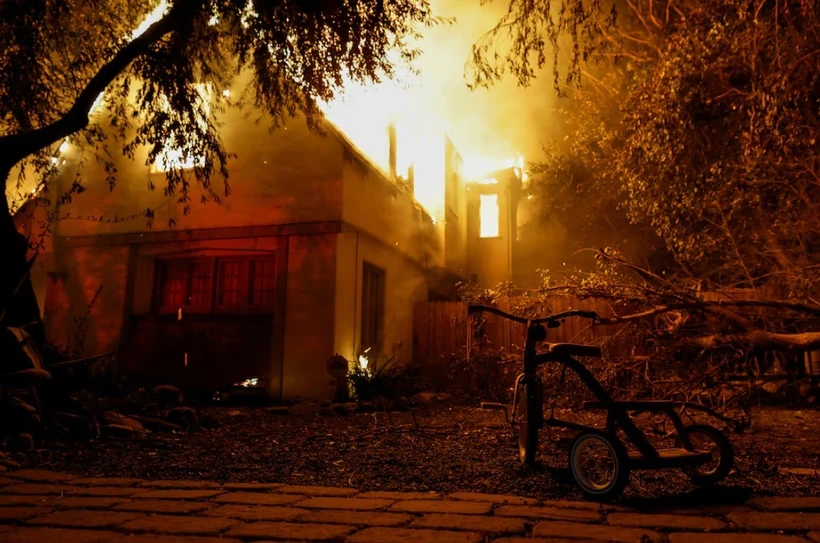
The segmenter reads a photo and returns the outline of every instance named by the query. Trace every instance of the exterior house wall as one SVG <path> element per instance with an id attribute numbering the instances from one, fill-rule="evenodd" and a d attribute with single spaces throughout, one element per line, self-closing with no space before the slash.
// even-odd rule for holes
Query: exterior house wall
<path id="1" fill-rule="evenodd" d="M 467 202 L 464 178 L 462 174 L 463 160 L 448 137 L 445 141 L 445 241 L 444 264 L 447 269 L 459 276 L 466 277 L 467 265 Z"/>
<path id="2" fill-rule="evenodd" d="M 89 333 L 83 350 L 87 355 L 114 350 L 135 339 L 127 337 L 132 320 L 147 319 L 151 314 L 157 258 L 240 255 L 252 251 L 275 252 L 282 282 L 281 303 L 269 326 L 261 321 L 259 343 L 270 344 L 271 392 L 274 396 L 326 398 L 330 389 L 325 364 L 334 351 L 336 238 L 342 216 L 342 163 L 345 149 L 336 137 L 322 137 L 308 131 L 302 119 L 296 119 L 272 135 L 266 128 L 240 118 L 227 119 L 222 133 L 227 149 L 239 155 L 229 164 L 232 193 L 222 204 L 201 204 L 193 194 L 192 213 L 184 217 L 162 192 L 146 189 L 149 181 L 161 188 L 165 175 L 144 165 L 144 153 L 133 161 L 115 156 L 119 184 L 111 193 L 102 167 L 91 164 L 82 171 L 87 191 L 60 207 L 61 220 L 53 227 L 57 240 L 46 286 L 45 316 L 53 339 L 69 342 L 75 317 L 83 314 L 98 285 L 104 285 L 89 314 Z M 69 149 L 63 187 L 72 180 L 74 163 Z M 151 229 L 140 212 L 150 207 L 158 209 Z M 169 217 L 178 220 L 174 227 L 169 226 Z M 183 355 L 173 351 L 174 361 Z M 220 179 L 213 184 L 219 193 Z"/>
<path id="3" fill-rule="evenodd" d="M 510 226 L 510 197 L 509 192 L 502 184 L 494 185 L 472 184 L 467 192 L 468 210 L 468 268 L 471 275 L 475 275 L 480 286 L 487 288 L 495 287 L 500 283 L 511 280 L 512 270 L 512 242 L 511 235 L 515 235 Z M 498 194 L 499 220 L 499 229 L 497 237 L 480 237 L 480 221 L 479 210 L 480 194 Z"/>
<path id="4" fill-rule="evenodd" d="M 123 349 L 130 353 L 122 358 L 127 372 L 139 375 L 161 346 L 164 365 L 178 366 L 182 374 L 183 355 L 193 371 L 200 362 L 193 353 L 186 353 L 185 325 L 196 318 L 185 311 L 179 323 L 180 336 L 169 335 L 180 346 L 148 345 L 148 350 L 141 349 L 140 323 L 165 321 L 165 326 L 176 326 L 176 315 L 163 316 L 152 313 L 156 263 L 161 258 L 226 258 L 251 255 L 275 255 L 277 266 L 276 308 L 270 319 L 254 319 L 253 325 L 260 335 L 246 338 L 247 345 L 226 345 L 225 349 L 234 349 L 238 358 L 243 358 L 242 349 L 264 350 L 265 360 L 232 368 L 211 368 L 213 373 L 237 380 L 259 373 L 269 374 L 272 396 L 326 398 L 330 391 L 325 363 L 333 353 L 336 240 L 335 228 L 326 228 L 329 232 L 308 232 L 290 235 L 241 237 L 248 229 L 219 229 L 222 239 L 209 238 L 215 231 L 200 231 L 199 239 L 186 240 L 174 233 L 119 236 L 96 236 L 63 240 L 60 252 L 69 264 L 64 273 L 57 276 L 60 286 L 50 291 L 47 321 L 52 339 L 68 346 L 74 346 L 74 319 L 87 314 L 88 330 L 84 347 L 84 355 Z M 89 304 L 101 284 L 102 289 L 94 304 Z M 239 342 L 241 333 L 231 339 Z M 228 317 L 238 327 L 237 319 Z M 218 341 L 231 338 L 209 338 Z"/>
<path id="5" fill-rule="evenodd" d="M 336 256 L 337 234 L 306 236 L 291 236 L 288 241 L 288 271 L 283 370 L 282 397 L 290 398 L 329 399 L 334 392 L 327 369 L 327 361 L 334 353 L 334 342 L 336 278 Z"/>
<path id="6" fill-rule="evenodd" d="M 155 219 L 150 231 L 170 230 L 169 219 L 177 220 L 176 229 L 189 229 L 329 221 L 341 219 L 342 210 L 340 173 L 343 154 L 342 146 L 332 137 L 323 137 L 309 131 L 301 118 L 292 119 L 287 125 L 272 133 L 263 125 L 256 124 L 239 113 L 229 109 L 221 132 L 227 150 L 238 155 L 228 163 L 231 193 L 222 204 L 200 202 L 200 190 L 194 185 L 191 190 L 191 213 L 185 217 L 173 198 L 164 195 L 165 175 L 144 164 L 147 151 L 143 148 L 132 160 L 117 154 L 112 159 L 118 171 L 115 190 L 109 190 L 105 170 L 91 159 L 81 172 L 86 192 L 73 198 L 72 203 L 61 206 L 57 235 L 62 236 L 97 235 L 111 233 L 148 231 L 144 216 L 131 217 L 149 208 L 155 209 Z M 80 151 L 75 148 L 66 153 L 67 162 L 60 186 L 64 191 L 73 180 Z M 214 190 L 219 194 L 224 188 L 224 181 L 216 174 L 212 182 Z M 105 222 L 116 217 L 129 219 L 115 222 Z M 149 191 L 149 183 L 157 188 Z"/>
<path id="7" fill-rule="evenodd" d="M 65 260 L 60 274 L 52 274 L 48 277 L 45 318 L 48 336 L 52 342 L 70 350 L 77 350 L 81 354 L 98 354 L 119 350 L 126 296 L 129 249 L 127 245 L 112 246 L 85 246 L 64 248 L 60 253 Z"/>
<path id="8" fill-rule="evenodd" d="M 427 300 L 427 278 L 420 264 L 371 235 L 351 228 L 339 236 L 339 250 L 337 260 L 336 340 L 335 352 L 354 362 L 361 353 L 362 279 L 364 265 L 368 264 L 383 270 L 385 275 L 385 288 L 383 332 L 383 345 L 380 353 L 368 353 L 368 358 L 380 364 L 391 358 L 405 362 L 412 360 L 413 310 L 415 302 Z"/>
<path id="9" fill-rule="evenodd" d="M 360 262 L 358 233 L 354 231 L 349 231 L 338 234 L 337 239 L 335 290 L 334 354 L 340 355 L 350 362 L 355 361 L 358 356 L 361 319 L 360 309 L 361 289 Z"/>
<path id="10" fill-rule="evenodd" d="M 88 312 L 88 331 L 84 355 L 124 349 L 133 354 L 124 363 L 135 372 L 148 365 L 164 366 L 171 376 L 190 376 L 200 363 L 203 342 L 246 362 L 246 350 L 258 345 L 266 359 L 251 366 L 269 370 L 271 394 L 275 397 L 326 399 L 335 391 L 326 363 L 334 353 L 354 361 L 360 352 L 363 268 L 367 263 L 385 271 L 382 352 L 372 356 L 376 363 L 392 357 L 405 361 L 412 360 L 413 303 L 428 299 L 428 268 L 444 264 L 445 227 L 433 223 L 409 192 L 374 167 L 333 126 L 325 139 L 308 131 L 301 118 L 272 134 L 245 118 L 227 116 L 222 133 L 227 149 L 239 155 L 229 163 L 231 192 L 222 205 L 199 202 L 199 189 L 191 188 L 191 215 L 183 216 L 173 197 L 163 195 L 164 174 L 144 165 L 145 152 L 138 153 L 134 161 L 116 155 L 117 187 L 110 192 L 104 168 L 91 162 L 81 171 L 86 191 L 58 208 L 60 219 L 53 227 L 55 244 L 50 258 L 43 260 L 47 273 L 45 315 L 52 339 L 71 342 L 75 319 Z M 276 308 L 270 316 L 226 315 L 211 313 L 159 314 L 154 310 L 158 261 L 179 258 L 219 259 L 261 253 L 276 255 L 277 277 Z M 73 181 L 80 150 L 71 148 L 65 155 L 64 176 L 52 187 L 57 195 Z M 238 362 L 214 367 L 217 375 L 234 378 Z M 454 246 L 463 245 L 464 231 L 452 229 Z M 142 213 L 149 208 L 156 210 L 150 229 Z M 236 322 L 246 323 L 257 335 L 247 336 Z M 103 288 L 90 309 L 86 310 L 100 284 Z M 213 189 L 219 194 L 223 181 L 214 178 Z M 450 149 L 454 166 L 459 160 L 454 149 Z M 454 262 L 464 260 L 464 246 Z M 456 207 L 467 208 L 463 197 Z"/>
<path id="11" fill-rule="evenodd" d="M 364 263 L 378 267 L 385 271 L 385 296 L 384 335 L 381 353 L 369 353 L 369 357 L 379 364 L 383 363 L 388 359 L 393 358 L 398 362 L 407 362 L 413 360 L 413 308 L 416 302 L 427 300 L 427 283 L 423 269 L 417 263 L 366 234 L 359 233 L 359 258 L 357 264 L 357 278 L 361 283 Z M 357 314 L 362 315 L 362 299 L 360 295 L 357 300 Z"/>
<path id="12" fill-rule="evenodd" d="M 343 207 L 344 231 L 339 237 L 339 251 L 337 257 L 336 352 L 349 360 L 356 360 L 361 350 L 362 280 L 365 262 L 385 271 L 385 288 L 382 353 L 370 353 L 369 357 L 380 363 L 394 356 L 398 360 L 407 361 L 412 359 L 413 303 L 427 299 L 427 281 L 424 269 L 443 249 L 437 242 L 437 230 L 409 193 L 402 191 L 375 168 L 350 156 L 344 165 Z"/>
<path id="13" fill-rule="evenodd" d="M 348 152 L 343 165 L 343 202 L 342 219 L 346 224 L 373 236 L 418 262 L 425 262 L 441 251 L 444 247 L 431 245 L 430 235 L 432 224 L 410 194 L 404 192 L 373 166 L 360 160 Z"/>

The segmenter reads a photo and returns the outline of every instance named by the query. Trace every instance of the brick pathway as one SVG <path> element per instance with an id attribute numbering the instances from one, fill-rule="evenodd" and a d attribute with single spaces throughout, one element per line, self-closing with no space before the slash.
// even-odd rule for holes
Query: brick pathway
<path id="1" fill-rule="evenodd" d="M 615 506 L 601 506 L 592 503 L 561 501 L 540 502 L 529 498 L 460 492 L 447 495 L 413 492 L 360 492 L 356 489 L 268 484 L 223 484 L 195 481 L 147 481 L 119 478 L 85 478 L 39 470 L 23 470 L 0 475 L 0 543 L 234 543 L 258 541 L 377 543 L 409 542 L 418 543 L 541 543 L 556 541 L 654 541 L 674 543 L 760 543 L 820 542 L 820 498 L 763 498 L 751 500 L 745 505 L 711 506 L 646 513 Z"/>

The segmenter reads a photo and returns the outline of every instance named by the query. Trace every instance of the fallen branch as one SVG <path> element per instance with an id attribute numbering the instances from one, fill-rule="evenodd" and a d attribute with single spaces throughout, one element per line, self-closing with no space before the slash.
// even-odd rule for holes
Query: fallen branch
<path id="1" fill-rule="evenodd" d="M 820 349 L 820 332 L 806 332 L 790 334 L 766 331 L 755 329 L 743 333 L 722 335 L 716 334 L 698 337 L 684 338 L 683 342 L 710 350 L 733 344 L 743 344 L 758 348 L 774 350 L 795 350 L 810 351 Z"/>
<path id="2" fill-rule="evenodd" d="M 674 303 L 655 307 L 641 312 L 623 316 L 599 317 L 597 321 L 600 324 L 616 324 L 650 317 L 674 311 L 685 310 L 707 309 L 713 307 L 754 307 L 784 309 L 813 316 L 820 317 L 820 307 L 811 305 L 777 300 L 715 300 L 711 301 L 698 301 Z"/>
<path id="3" fill-rule="evenodd" d="M 741 418 L 741 420 L 736 420 L 726 416 L 708 407 L 690 402 L 685 402 L 682 407 L 703 412 L 704 412 L 730 426 L 735 433 L 739 433 L 749 428 L 751 423 L 750 419 L 745 418 Z"/>

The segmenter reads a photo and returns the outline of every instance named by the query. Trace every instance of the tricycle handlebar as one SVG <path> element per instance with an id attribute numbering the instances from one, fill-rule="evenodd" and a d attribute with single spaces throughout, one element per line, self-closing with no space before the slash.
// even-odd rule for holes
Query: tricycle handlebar
<path id="1" fill-rule="evenodd" d="M 593 320 L 597 320 L 597 313 L 592 311 L 574 310 L 567 311 L 544 317 L 533 319 L 528 319 L 507 313 L 495 307 L 479 305 L 472 305 L 468 307 L 468 314 L 480 312 L 487 312 L 495 314 L 507 319 L 524 324 L 529 323 L 538 324 L 548 322 L 555 322 L 563 318 L 572 317 L 576 316 Z"/>

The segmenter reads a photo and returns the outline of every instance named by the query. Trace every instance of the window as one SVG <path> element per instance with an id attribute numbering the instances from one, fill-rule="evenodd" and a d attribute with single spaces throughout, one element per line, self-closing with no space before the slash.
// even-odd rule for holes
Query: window
<path id="1" fill-rule="evenodd" d="M 253 307 L 273 307 L 275 283 L 275 259 L 268 259 L 252 260 L 250 270 L 250 295 L 249 304 Z"/>
<path id="2" fill-rule="evenodd" d="M 158 310 L 162 312 L 174 312 L 181 308 L 196 311 L 206 311 L 210 309 L 210 302 L 212 287 L 212 279 L 213 261 L 209 259 L 191 260 L 181 260 L 160 261 L 158 268 L 158 283 L 157 302 Z"/>
<path id="3" fill-rule="evenodd" d="M 275 257 L 270 257 L 254 258 L 184 259 L 165 260 L 158 263 L 157 272 L 155 307 L 161 313 L 176 312 L 180 309 L 199 312 L 248 312 L 273 311 L 275 296 Z M 216 278 L 214 282 L 214 270 Z"/>
<path id="4" fill-rule="evenodd" d="M 499 237 L 499 215 L 498 194 L 480 194 L 479 204 L 480 238 Z"/>
<path id="5" fill-rule="evenodd" d="M 362 290 L 361 335 L 361 350 L 372 348 L 377 351 L 382 345 L 383 339 L 384 316 L 385 280 L 385 271 L 370 264 L 363 263 Z"/>
<path id="6" fill-rule="evenodd" d="M 248 262 L 240 260 L 222 261 L 219 266 L 219 280 L 217 290 L 217 306 L 232 309 L 241 307 L 245 304 L 248 290 Z"/>
<path id="7" fill-rule="evenodd" d="M 219 262 L 219 268 L 216 301 L 217 308 L 224 310 L 254 310 L 273 309 L 275 282 L 275 258 L 261 258 L 259 259 L 225 259 Z"/>

